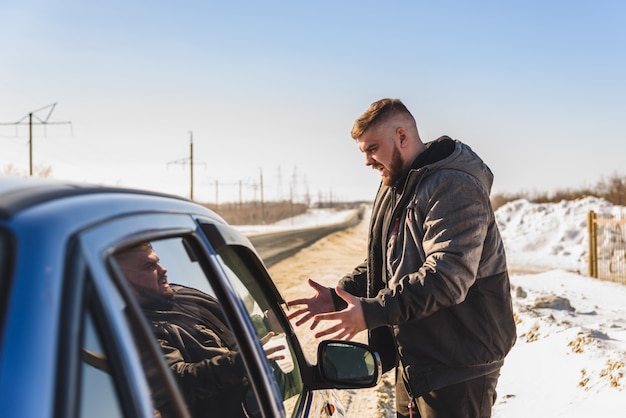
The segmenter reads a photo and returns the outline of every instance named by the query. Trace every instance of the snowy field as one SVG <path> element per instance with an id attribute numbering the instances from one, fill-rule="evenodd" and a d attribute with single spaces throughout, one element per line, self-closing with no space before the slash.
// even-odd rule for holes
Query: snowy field
<path id="1" fill-rule="evenodd" d="M 493 410 L 493 418 L 537 417 L 626 417 L 626 285 L 587 278 L 587 242 L 586 217 L 589 209 L 601 213 L 613 213 L 622 209 L 600 199 L 586 198 L 581 200 L 551 204 L 534 204 L 524 200 L 510 202 L 495 213 L 506 246 L 511 275 L 513 301 L 518 325 L 518 341 L 507 358 L 498 387 L 498 399 Z M 282 291 L 287 300 L 298 292 L 310 292 L 303 284 L 308 276 L 332 286 L 343 273 L 348 272 L 364 251 L 366 224 L 341 233 L 300 252 L 292 260 L 270 269 L 276 281 L 293 280 Z M 392 376 L 388 373 L 376 390 L 343 391 L 343 401 L 349 416 L 394 417 Z M 338 222 L 350 214 L 316 212 L 311 218 L 301 217 L 298 222 L 304 225 Z M 306 330 L 297 330 L 301 339 L 306 338 Z M 337 248 L 352 248 L 352 254 Z"/>
<path id="2" fill-rule="evenodd" d="M 586 276 L 588 247 L 586 220 L 587 213 L 592 210 L 598 213 L 615 213 L 625 208 L 616 207 L 601 199 L 586 198 L 580 200 L 550 204 L 534 204 L 524 200 L 513 201 L 498 209 L 496 214 L 506 248 L 510 267 L 515 309 L 518 320 L 518 341 L 507 358 L 498 387 L 499 397 L 492 415 L 498 418 L 534 417 L 626 417 L 626 366 L 626 285 L 598 280 Z M 528 272 L 542 271 L 536 274 L 515 274 L 516 271 Z"/>

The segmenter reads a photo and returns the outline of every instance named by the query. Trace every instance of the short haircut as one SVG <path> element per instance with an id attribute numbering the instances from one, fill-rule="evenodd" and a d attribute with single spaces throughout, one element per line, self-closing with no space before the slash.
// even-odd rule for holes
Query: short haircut
<path id="1" fill-rule="evenodd" d="M 392 118 L 397 116 L 408 117 L 414 122 L 413 116 L 403 103 L 399 99 L 391 98 L 385 98 L 372 103 L 370 106 L 354 123 L 351 133 L 352 138 L 356 140 L 363 135 L 366 130 L 386 122 Z"/>
<path id="2" fill-rule="evenodd" d="M 132 246 L 118 252 L 114 255 L 115 259 L 119 262 L 120 260 L 124 259 L 131 254 L 135 252 L 148 251 L 153 249 L 151 242 L 145 241 Z"/>

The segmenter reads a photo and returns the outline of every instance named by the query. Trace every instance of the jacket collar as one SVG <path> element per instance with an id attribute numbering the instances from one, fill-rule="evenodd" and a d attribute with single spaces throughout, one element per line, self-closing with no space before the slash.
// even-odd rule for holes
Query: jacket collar
<path id="1" fill-rule="evenodd" d="M 434 141 L 425 144 L 427 148 L 417 156 L 407 171 L 401 176 L 393 187 L 397 194 L 402 191 L 404 187 L 410 172 L 444 159 L 451 155 L 455 148 L 455 141 L 447 136 L 442 136 Z"/>

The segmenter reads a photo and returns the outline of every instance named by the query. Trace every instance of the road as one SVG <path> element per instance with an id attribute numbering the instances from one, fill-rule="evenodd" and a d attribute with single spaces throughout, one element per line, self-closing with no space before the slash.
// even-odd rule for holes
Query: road
<path id="1" fill-rule="evenodd" d="M 300 250 L 333 233 L 355 226 L 363 219 L 363 208 L 344 222 L 329 225 L 291 230 L 265 233 L 249 236 L 250 240 L 268 268 L 281 261 L 295 254 Z"/>

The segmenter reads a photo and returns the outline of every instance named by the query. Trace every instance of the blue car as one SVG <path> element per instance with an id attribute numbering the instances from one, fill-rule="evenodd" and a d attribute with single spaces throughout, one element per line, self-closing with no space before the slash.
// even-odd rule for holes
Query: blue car
<path id="1" fill-rule="evenodd" d="M 286 305 L 250 241 L 215 213 L 189 200 L 153 192 L 29 179 L 0 177 L 0 415 L 24 418 L 123 417 L 341 417 L 347 413 L 336 399 L 334 389 L 373 387 L 380 379 L 380 358 L 366 346 L 355 342 L 325 341 L 318 346 L 318 364 L 309 364 L 284 312 Z"/>

